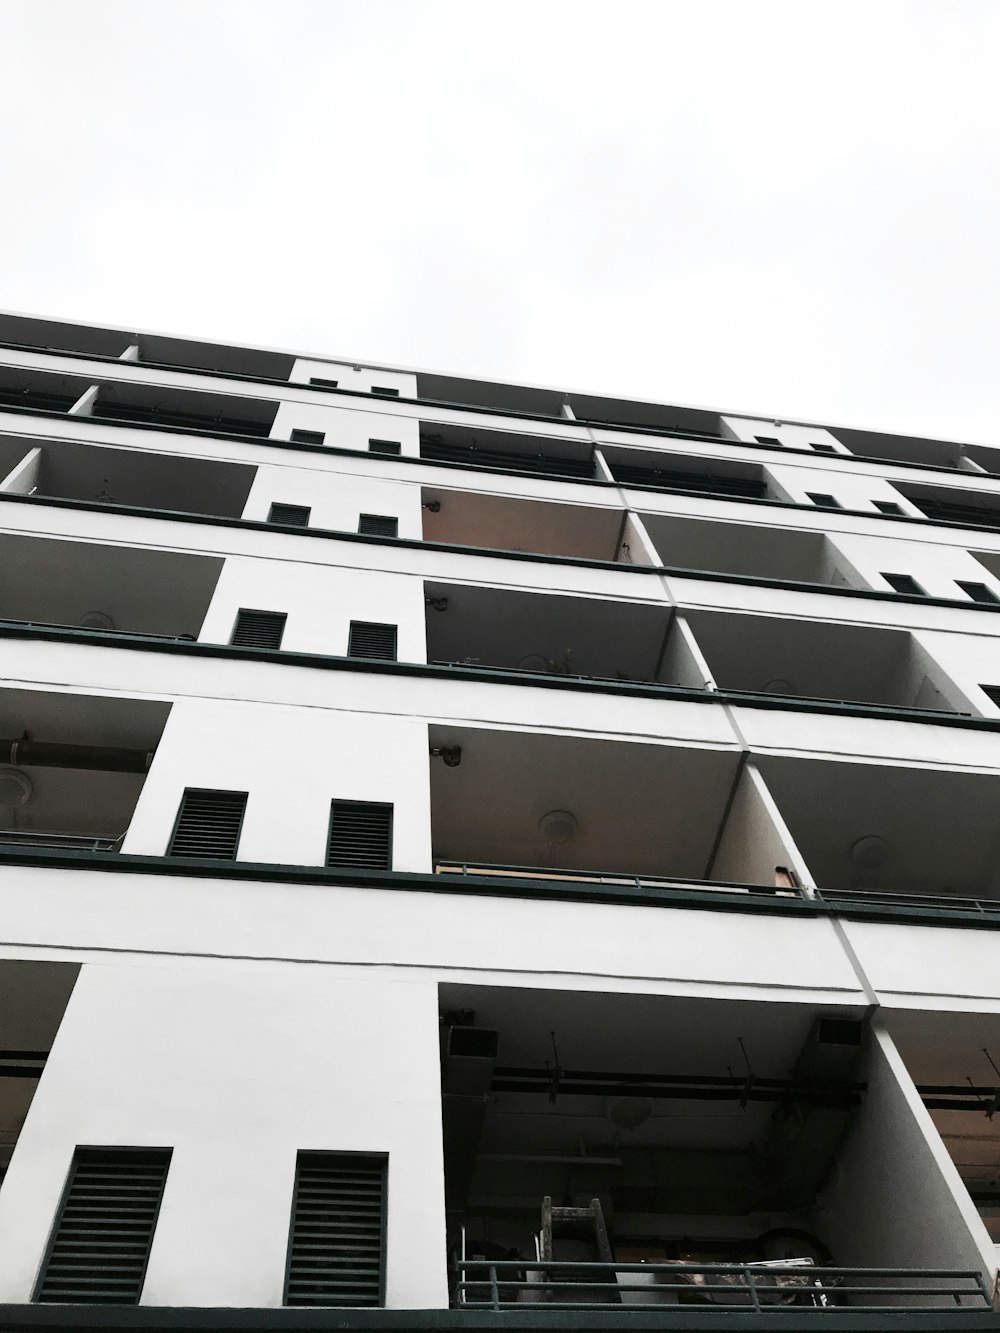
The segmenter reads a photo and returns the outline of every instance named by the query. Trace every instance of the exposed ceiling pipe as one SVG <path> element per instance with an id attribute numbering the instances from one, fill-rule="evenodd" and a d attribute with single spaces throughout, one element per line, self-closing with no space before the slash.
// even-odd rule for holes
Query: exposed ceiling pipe
<path id="1" fill-rule="evenodd" d="M 153 750 L 146 750 L 104 746 L 43 742 L 20 738 L 16 739 L 0 739 L 0 760 L 15 767 L 48 767 L 96 771 L 144 773 L 148 770 L 153 754 Z"/>

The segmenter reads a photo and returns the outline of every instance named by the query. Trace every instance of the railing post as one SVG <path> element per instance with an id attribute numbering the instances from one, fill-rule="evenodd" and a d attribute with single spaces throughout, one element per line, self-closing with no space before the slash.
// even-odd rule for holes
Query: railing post
<path id="1" fill-rule="evenodd" d="M 761 1307 L 752 1272 L 748 1265 L 743 1265 L 743 1274 L 748 1286 L 751 1299 L 752 1306 L 755 1312 L 760 1313 Z"/>
<path id="2" fill-rule="evenodd" d="M 491 1295 L 492 1306 L 495 1313 L 499 1313 L 500 1309 L 497 1273 L 495 1265 L 491 1264 L 489 1271 Z"/>

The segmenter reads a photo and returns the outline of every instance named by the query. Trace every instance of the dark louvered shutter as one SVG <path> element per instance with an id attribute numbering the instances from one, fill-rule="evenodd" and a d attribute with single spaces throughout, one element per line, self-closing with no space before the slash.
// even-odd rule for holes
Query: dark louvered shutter
<path id="1" fill-rule="evenodd" d="M 327 866 L 346 866 L 389 870 L 392 864 L 392 838 L 393 806 L 389 804 L 333 801 L 331 805 L 331 815 L 326 862 Z"/>
<path id="2" fill-rule="evenodd" d="M 235 646 L 242 646 L 264 650 L 279 650 L 287 617 L 285 613 L 239 609 L 230 643 Z"/>
<path id="3" fill-rule="evenodd" d="M 387 1158 L 379 1156 L 300 1151 L 297 1162 L 284 1304 L 288 1306 L 317 1306 L 378 1307 L 384 1304 L 385 1272 L 385 1231 Z"/>
<path id="4" fill-rule="evenodd" d="M 170 1150 L 78 1148 L 44 1261 L 35 1300 L 48 1303 L 135 1304 L 139 1301 L 170 1160 Z"/>
<path id="5" fill-rule="evenodd" d="M 397 625 L 351 621 L 347 656 L 388 660 L 395 661 L 397 656 Z"/>
<path id="6" fill-rule="evenodd" d="M 368 446 L 369 452 L 391 456 L 397 456 L 401 455 L 401 442 L 381 439 L 369 439 Z"/>
<path id="7" fill-rule="evenodd" d="M 308 527 L 311 513 L 310 507 L 281 503 L 271 503 L 268 521 L 269 523 L 303 527 Z"/>
<path id="8" fill-rule="evenodd" d="M 248 794 L 243 792 L 197 789 L 185 789 L 174 831 L 167 854 L 171 856 L 185 856 L 227 860 L 235 860 Z"/>
<path id="9" fill-rule="evenodd" d="M 398 517 L 368 514 L 361 514 L 359 520 L 359 526 L 358 530 L 360 534 L 395 538 L 398 534 Z"/>

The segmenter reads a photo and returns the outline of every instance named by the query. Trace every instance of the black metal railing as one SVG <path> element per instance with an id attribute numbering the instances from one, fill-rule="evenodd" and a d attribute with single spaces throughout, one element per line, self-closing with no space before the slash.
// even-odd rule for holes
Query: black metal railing
<path id="1" fill-rule="evenodd" d="M 993 1309 L 990 1293 L 983 1274 L 972 1270 L 818 1267 L 806 1261 L 729 1264 L 642 1263 L 552 1261 L 531 1263 L 515 1260 L 494 1261 L 455 1260 L 454 1304 L 498 1311 L 539 1303 L 550 1309 L 600 1309 L 612 1304 L 721 1306 L 758 1312 L 781 1306 L 827 1309 L 847 1307 L 864 1313 L 931 1311 L 945 1318 L 949 1312 Z"/>
<path id="2" fill-rule="evenodd" d="M 725 893 L 763 895 L 771 899 L 775 896 L 802 899 L 808 896 L 799 886 L 788 884 L 774 885 L 739 882 L 704 880 L 613 871 L 501 864 L 475 860 L 465 861 L 437 858 L 434 863 L 434 873 L 449 875 L 539 880 L 544 879 L 631 888 L 655 888 L 682 891 L 700 890 Z"/>
<path id="3" fill-rule="evenodd" d="M 118 852 L 124 834 L 115 839 L 52 832 L 5 829 L 0 829 L 0 844 L 10 844 L 28 846 L 48 847 L 99 852 Z"/>

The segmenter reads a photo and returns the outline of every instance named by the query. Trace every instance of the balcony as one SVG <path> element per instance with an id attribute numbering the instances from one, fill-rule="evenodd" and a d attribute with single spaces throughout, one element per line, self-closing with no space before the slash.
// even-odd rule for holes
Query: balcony
<path id="1" fill-rule="evenodd" d="M 101 384 L 90 414 L 94 419 L 130 424 L 145 424 L 182 430 L 267 438 L 278 410 L 278 403 L 224 394 L 180 390 L 129 383 Z"/>
<path id="2" fill-rule="evenodd" d="M 692 1319 L 716 1309 L 762 1313 L 783 1308 L 949 1314 L 992 1310 L 977 1236 L 956 1224 L 958 1206 L 930 1163 L 916 1180 L 899 1168 L 920 1150 L 924 1128 L 905 1118 L 916 1093 L 895 1075 L 890 1049 L 867 1034 L 859 1011 L 820 1012 L 807 1005 L 452 985 L 440 986 L 445 1192 L 455 1305 L 498 1309 L 681 1306 Z"/>
<path id="3" fill-rule="evenodd" d="M 29 846 L 116 850 L 124 837 L 171 707 L 154 701 L 3 688 L 0 697 L 0 842 Z"/>
<path id="4" fill-rule="evenodd" d="M 623 550 L 623 512 L 617 509 L 530 500 L 429 487 L 423 487 L 423 537 L 425 541 L 505 551 L 515 551 L 588 560 L 629 563 L 629 553 Z"/>
<path id="5" fill-rule="evenodd" d="M 151 453 L 142 450 L 107 448 L 64 441 L 36 446 L 24 439 L 0 441 L 0 468 L 6 469 L 0 481 L 0 493 L 69 499 L 97 503 L 238 518 L 242 515 L 256 471 L 254 466 Z"/>
<path id="6" fill-rule="evenodd" d="M 968 702 L 909 632 L 874 627 L 754 615 L 691 611 L 685 615 L 720 689 L 880 705 L 891 708 L 970 712 Z"/>
<path id="7" fill-rule="evenodd" d="M 771 579 L 830 586 L 850 586 L 832 544 L 824 534 L 800 530 L 644 513 L 641 518 L 661 564 L 670 567 L 763 579 Z"/>
<path id="8" fill-rule="evenodd" d="M 571 438 L 559 436 L 532 436 L 520 433 L 470 428 L 437 422 L 420 424 L 420 456 L 424 461 L 454 463 L 465 467 L 476 466 L 570 479 L 591 479 L 595 474 L 593 448 L 587 437 Z"/>
<path id="9" fill-rule="evenodd" d="M 609 884 L 656 883 L 666 887 L 740 894 L 799 894 L 786 868 L 792 862 L 752 770 L 741 769 L 737 752 L 702 741 L 693 745 L 626 743 L 555 734 L 436 726 L 430 726 L 432 850 L 438 874 L 478 873 L 496 876 L 499 891 L 516 878 Z M 697 724 L 712 725 L 703 708 L 693 703 Z"/>
<path id="10" fill-rule="evenodd" d="M 603 445 L 602 452 L 615 480 L 624 487 L 649 487 L 666 492 L 676 491 L 710 495 L 719 498 L 743 499 L 770 499 L 766 473 L 760 464 L 700 458 L 638 450 L 614 449 Z"/>
<path id="11" fill-rule="evenodd" d="M 104 632 L 197 639 L 224 563 L 222 559 L 166 551 L 0 534 L 0 623 L 7 621 L 92 629 Z M 73 579 L 65 578 L 65 570 L 73 569 Z"/>
<path id="12" fill-rule="evenodd" d="M 763 755 L 757 763 L 803 859 L 825 899 L 834 907 L 871 896 L 906 906 L 907 901 L 948 904 L 981 916 L 984 904 L 994 911 L 1000 900 L 1000 826 L 992 814 L 1000 800 L 1000 776 L 960 770 Z"/>
<path id="13" fill-rule="evenodd" d="M 78 964 L 13 960 L 0 960 L 0 1033 L 2 1037 L 0 1056 L 0 1185 L 4 1179 L 55 1037 L 68 1003 L 79 972 Z"/>
<path id="14" fill-rule="evenodd" d="M 703 687 L 703 676 L 668 607 L 660 605 L 517 592 L 458 584 L 425 583 L 428 659 L 435 662 L 490 667 L 506 671 L 581 679 L 599 679 Z"/>

